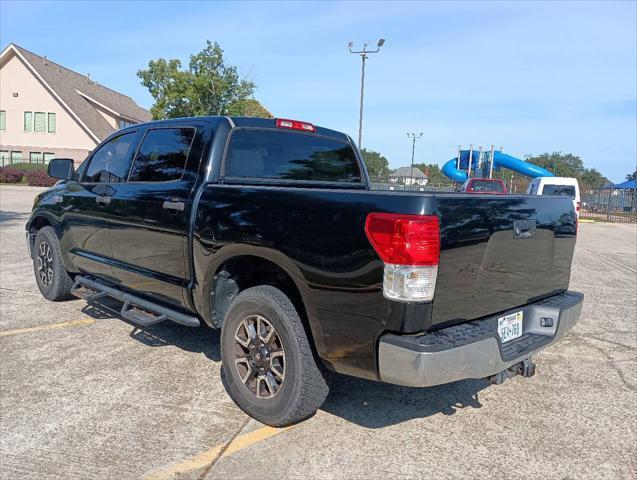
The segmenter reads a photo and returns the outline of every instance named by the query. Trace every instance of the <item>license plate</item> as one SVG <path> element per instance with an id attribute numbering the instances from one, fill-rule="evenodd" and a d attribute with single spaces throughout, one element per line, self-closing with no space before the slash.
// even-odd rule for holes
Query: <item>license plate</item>
<path id="1" fill-rule="evenodd" d="M 523 317 L 523 311 L 520 311 L 498 318 L 498 333 L 501 339 L 502 343 L 505 343 L 521 336 L 522 335 Z"/>

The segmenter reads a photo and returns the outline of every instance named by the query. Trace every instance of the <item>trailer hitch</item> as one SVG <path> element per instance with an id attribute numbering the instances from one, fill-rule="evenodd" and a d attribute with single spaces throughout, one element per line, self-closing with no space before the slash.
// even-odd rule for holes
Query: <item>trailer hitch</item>
<path id="1" fill-rule="evenodd" d="M 535 373 L 536 365 L 529 357 L 497 374 L 487 377 L 487 380 L 492 384 L 499 385 L 508 379 L 520 375 L 526 378 L 534 377 Z"/>

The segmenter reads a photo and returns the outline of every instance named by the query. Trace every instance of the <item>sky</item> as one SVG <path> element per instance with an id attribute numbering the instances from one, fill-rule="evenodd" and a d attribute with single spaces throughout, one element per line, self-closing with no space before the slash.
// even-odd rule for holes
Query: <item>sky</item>
<path id="1" fill-rule="evenodd" d="M 0 0 L 0 46 L 14 43 L 97 80 L 101 84 L 131 96 L 140 105 L 149 109 L 153 100 L 135 74 L 153 58 L 178 58 L 186 65 L 190 54 L 203 50 L 207 39 L 220 43 L 226 63 L 237 66 L 241 75 L 257 83 L 256 98 L 277 117 L 300 119 L 345 132 L 357 139 L 361 58 L 348 52 L 347 43 L 375 45 L 379 37 L 387 40 L 380 52 L 368 58 L 366 71 L 363 147 L 378 151 L 389 159 L 392 168 L 408 165 L 411 160 L 411 144 L 407 132 L 424 133 L 416 146 L 415 161 L 441 164 L 456 155 L 458 145 L 496 146 L 515 156 L 558 151 L 580 155 L 586 167 L 594 167 L 616 183 L 637 167 L 637 2 L 544 2 L 298 2 L 37 2 Z"/>

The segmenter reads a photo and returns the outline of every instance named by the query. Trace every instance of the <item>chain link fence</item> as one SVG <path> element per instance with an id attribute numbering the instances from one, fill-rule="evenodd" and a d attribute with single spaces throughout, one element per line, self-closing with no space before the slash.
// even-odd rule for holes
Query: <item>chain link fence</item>
<path id="1" fill-rule="evenodd" d="M 581 199 L 580 218 L 625 223 L 637 223 L 637 197 L 635 189 L 597 189 L 581 193 Z"/>

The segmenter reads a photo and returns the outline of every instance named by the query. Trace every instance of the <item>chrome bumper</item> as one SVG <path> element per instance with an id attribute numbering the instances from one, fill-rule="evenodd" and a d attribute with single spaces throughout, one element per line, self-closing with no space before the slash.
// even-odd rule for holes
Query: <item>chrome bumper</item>
<path id="1" fill-rule="evenodd" d="M 529 357 L 557 341 L 579 320 L 583 303 L 583 294 L 569 291 L 532 304 L 493 316 L 425 334 L 408 335 L 386 334 L 381 337 L 379 345 L 379 372 L 381 380 L 388 383 L 417 387 L 432 386 L 470 378 L 483 378 L 495 375 Z M 518 311 L 524 311 L 523 332 L 521 337 L 502 345 L 497 330 L 497 318 Z M 553 319 L 552 326 L 541 326 L 548 324 L 547 319 Z"/>

